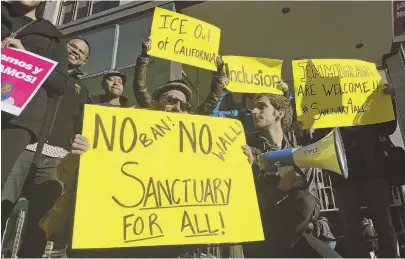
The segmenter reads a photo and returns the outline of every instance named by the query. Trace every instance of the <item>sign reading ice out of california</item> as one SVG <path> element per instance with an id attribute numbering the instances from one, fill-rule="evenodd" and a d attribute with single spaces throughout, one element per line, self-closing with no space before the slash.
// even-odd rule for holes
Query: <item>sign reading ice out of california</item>
<path id="1" fill-rule="evenodd" d="M 216 70 L 215 60 L 218 55 L 221 30 L 215 26 L 188 16 L 160 8 L 155 8 L 152 25 L 151 32 L 152 47 L 148 54 L 154 56 L 214 71 Z"/>

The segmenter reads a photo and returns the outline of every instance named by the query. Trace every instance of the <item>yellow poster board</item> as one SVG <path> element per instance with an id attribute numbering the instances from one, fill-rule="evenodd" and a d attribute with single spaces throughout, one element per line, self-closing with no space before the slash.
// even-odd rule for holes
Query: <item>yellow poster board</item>
<path id="1" fill-rule="evenodd" d="M 389 121 L 394 119 L 393 109 L 390 96 L 383 93 L 384 86 L 384 82 L 377 70 L 375 64 L 359 60 L 327 59 L 307 59 L 305 60 L 297 60 L 292 62 L 297 115 L 304 123 L 304 128 L 307 129 L 365 125 Z"/>
<path id="2" fill-rule="evenodd" d="M 89 139 L 91 149 L 81 157 L 74 222 L 74 229 L 72 245 L 74 249 L 89 248 L 105 248 L 192 244 L 235 243 L 260 240 L 264 239 L 252 172 L 246 157 L 241 148 L 245 143 L 245 137 L 242 125 L 239 121 L 231 119 L 134 109 L 117 108 L 86 105 L 85 109 L 83 134 Z"/>
<path id="3" fill-rule="evenodd" d="M 276 88 L 276 87 L 281 78 L 281 72 L 283 61 L 279 60 L 263 58 L 235 56 L 223 56 L 223 60 L 227 65 L 229 69 L 229 84 L 227 85 L 227 89 L 232 92 L 247 93 L 269 93 L 282 95 L 284 93 Z"/>
<path id="4" fill-rule="evenodd" d="M 188 16 L 160 8 L 155 8 L 152 25 L 151 32 L 152 47 L 148 54 L 153 56 L 178 62 L 214 71 L 216 70 L 215 60 L 218 55 L 221 30 L 215 26 Z"/>

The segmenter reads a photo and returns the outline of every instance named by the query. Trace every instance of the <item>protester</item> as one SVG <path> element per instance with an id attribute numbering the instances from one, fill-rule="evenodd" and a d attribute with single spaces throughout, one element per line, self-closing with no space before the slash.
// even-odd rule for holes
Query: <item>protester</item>
<path id="1" fill-rule="evenodd" d="M 386 171 L 376 175 L 374 168 L 378 168 L 382 165 L 376 165 L 374 161 L 379 161 L 379 156 L 384 156 L 382 146 L 389 136 L 395 132 L 397 125 L 397 120 L 387 122 L 354 127 L 344 127 L 340 128 L 345 149 L 348 167 L 348 179 L 343 179 L 342 177 L 331 174 L 335 195 L 336 204 L 338 208 L 344 224 L 343 232 L 345 237 L 343 244 L 345 249 L 344 257 L 357 258 L 364 258 L 369 257 L 368 249 L 363 237 L 362 222 L 362 218 L 360 209 L 362 205 L 366 205 L 370 216 L 373 221 L 378 234 L 379 257 L 384 257 L 393 258 L 397 257 L 397 237 L 393 225 L 391 215 L 391 210 L 389 204 L 389 186 L 383 175 L 389 173 L 389 165 L 386 165 Z M 330 129 L 318 129 L 314 131 L 314 141 L 319 140 L 329 133 Z M 393 99 L 393 106 L 395 112 L 395 103 Z"/>
<path id="2" fill-rule="evenodd" d="M 50 211 L 42 220 L 41 225 L 44 229 L 48 229 L 47 236 L 58 235 L 63 232 L 71 232 L 58 226 L 72 226 L 66 222 L 73 219 L 66 215 L 70 214 L 74 203 L 74 193 L 77 175 L 76 175 L 79 165 L 79 157 L 77 156 L 86 152 L 90 146 L 87 138 L 78 134 L 74 139 L 72 145 L 72 154 L 67 157 L 59 167 L 59 178 L 63 180 L 69 191 L 64 194 L 54 207 L 53 211 Z M 192 96 L 192 92 L 181 79 L 168 82 L 162 86 L 156 89 L 150 98 L 150 104 L 153 110 L 181 113 L 189 113 L 190 103 Z M 101 249 L 70 251 L 69 254 L 70 257 L 176 257 L 189 251 L 192 246 L 164 246 L 160 247 L 148 248 L 150 247 Z"/>
<path id="3" fill-rule="evenodd" d="M 2 17 L 1 21 L 2 47 L 5 48 L 11 47 L 26 50 L 58 62 L 56 67 L 19 116 L 15 116 L 2 111 L 2 128 L 1 139 L 2 161 L 1 165 L 2 177 L 2 188 L 12 170 L 13 166 L 21 153 L 22 153 L 28 144 L 36 142 L 41 137 L 46 138 L 49 130 L 47 121 L 55 114 L 56 110 L 55 103 L 58 96 L 62 95 L 67 85 L 67 62 L 66 58 L 67 54 L 65 41 L 61 40 L 63 36 L 51 22 L 42 18 L 46 2 L 34 1 L 16 1 L 8 2 L 2 1 Z"/>
<path id="4" fill-rule="evenodd" d="M 141 55 L 137 59 L 134 74 L 133 89 L 134 95 L 138 103 L 141 108 L 152 108 L 154 99 L 150 96 L 146 82 L 147 82 L 147 75 L 149 62 L 149 58 L 148 52 L 151 48 L 151 39 L 149 38 L 148 40 L 142 43 L 142 50 Z M 208 96 L 202 104 L 194 110 L 193 109 L 192 104 L 188 105 L 188 111 L 191 113 L 195 113 L 203 115 L 209 115 L 218 103 L 221 92 L 224 88 L 228 81 L 224 68 L 224 64 L 219 55 L 216 60 L 217 71 L 213 73 L 213 78 L 211 84 L 211 90 Z M 184 81 L 181 81 L 182 84 L 187 85 Z M 176 80 L 174 81 L 181 82 Z"/>
<path id="5" fill-rule="evenodd" d="M 241 121 L 244 127 L 246 133 L 252 133 L 253 128 L 253 121 L 251 111 L 250 109 L 220 111 L 220 107 L 222 102 L 229 92 L 226 88 L 229 81 L 223 79 L 220 81 L 224 83 L 212 85 L 213 88 L 207 98 L 205 103 L 209 103 L 212 105 L 205 111 L 211 111 L 210 116 L 219 117 L 236 118 Z M 292 107 L 295 107 L 295 103 L 294 96 L 289 92 L 288 85 L 281 79 L 277 84 L 277 89 L 281 90 L 284 94 L 284 96 L 290 100 Z M 296 115 L 293 108 L 293 113 L 291 126 L 284 131 L 288 132 L 292 132 L 297 133 L 301 136 L 299 133 L 302 131 L 302 126 L 303 124 L 301 120 L 297 120 Z M 219 70 L 224 70 L 221 68 L 224 64 L 221 58 L 217 63 L 218 63 Z M 227 78 L 227 72 L 221 72 L 222 76 L 221 77 Z M 294 134 L 289 134 L 289 137 L 291 140 L 295 138 Z M 245 94 L 249 97 L 253 97 L 253 94 Z M 213 105 L 215 107 L 212 109 Z"/>
<path id="6" fill-rule="evenodd" d="M 66 184 L 66 190 L 64 194 L 55 205 L 53 210 L 44 217 L 41 223 L 42 228 L 46 230 L 48 236 L 62 236 L 72 232 L 66 229 L 67 226 L 71 227 L 72 220 L 71 215 L 73 210 L 74 198 L 74 192 L 76 188 L 77 171 L 79 164 L 79 159 L 77 155 L 81 155 L 89 149 L 88 139 L 78 133 L 74 139 L 72 145 L 72 155 L 69 155 L 59 167 L 59 178 Z M 192 96 L 191 90 L 180 80 L 178 81 L 171 81 L 156 89 L 151 98 L 151 105 L 155 110 L 184 113 L 187 113 Z M 73 251 L 69 251 L 69 257 L 166 257 L 175 256 L 181 253 L 177 247 L 157 247 L 153 248 L 127 248 L 83 250 Z"/>
<path id="7" fill-rule="evenodd" d="M 192 92 L 191 91 L 183 80 L 173 80 L 160 87 L 155 90 L 152 96 L 152 109 L 162 111 L 188 113 L 190 109 L 191 105 Z"/>
<path id="8" fill-rule="evenodd" d="M 125 84 L 126 84 L 127 76 L 116 69 L 104 72 L 104 76 L 103 76 L 101 84 L 105 94 L 100 95 L 91 97 L 91 100 L 95 103 L 99 104 L 103 106 L 118 107 L 128 107 L 130 106 L 127 98 L 123 94 Z"/>
<path id="9" fill-rule="evenodd" d="M 55 202 L 62 193 L 63 183 L 58 179 L 57 172 L 57 168 L 62 159 L 69 153 L 72 139 L 74 135 L 80 133 L 82 126 L 84 105 L 87 101 L 88 93 L 87 88 L 80 82 L 78 77 L 81 73 L 79 67 L 85 64 L 90 53 L 90 47 L 87 41 L 79 37 L 71 39 L 67 44 L 68 54 L 68 67 L 69 71 L 68 86 L 59 104 L 59 108 L 53 124 L 51 133 L 48 140 L 45 144 L 40 157 L 40 162 L 36 165 L 32 165 L 37 147 L 37 143 L 28 145 L 25 150 L 16 161 L 11 176 L 17 177 L 20 183 L 25 182 L 24 195 L 29 201 L 29 215 L 26 229 L 19 255 L 21 257 L 41 257 L 46 246 L 46 238 L 44 232 L 38 227 L 38 223 L 43 216 L 50 210 Z M 22 186 L 7 180 L 5 188 L 12 192 L 18 192 L 17 198 L 21 193 Z M 2 201 L 2 224 L 6 222 L 13 208 L 8 206 L 3 207 Z M 14 204 L 17 200 L 11 201 L 3 201 Z"/>
<path id="10" fill-rule="evenodd" d="M 272 164 L 266 163 L 266 168 L 263 172 L 258 165 L 258 155 L 265 152 L 278 150 L 292 147 L 292 145 L 283 132 L 290 127 L 292 121 L 293 111 L 290 103 L 288 99 L 282 95 L 266 94 L 260 94 L 255 100 L 252 113 L 254 125 L 258 132 L 251 135 L 248 139 L 248 145 L 251 147 L 245 148 L 245 153 L 248 154 L 255 163 L 253 167 L 254 176 L 265 239 L 263 242 L 249 243 L 244 245 L 244 255 L 247 257 L 280 257 L 291 256 L 293 253 L 292 248 L 305 231 L 312 220 L 316 208 L 316 202 L 315 197 L 307 190 L 313 181 L 312 169 L 306 169 L 278 167 Z M 280 172 L 286 173 L 280 178 Z"/>

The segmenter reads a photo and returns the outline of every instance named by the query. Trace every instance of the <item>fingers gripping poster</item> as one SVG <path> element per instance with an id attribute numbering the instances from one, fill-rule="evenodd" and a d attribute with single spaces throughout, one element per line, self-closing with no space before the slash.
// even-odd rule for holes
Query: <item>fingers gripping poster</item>
<path id="1" fill-rule="evenodd" d="M 193 115 L 177 114 L 147 110 L 115 108 L 86 105 L 85 109 L 83 134 L 90 140 L 90 150 L 81 156 L 74 224 L 74 231 L 72 245 L 74 249 L 87 248 L 105 248 L 191 244 L 234 243 L 264 240 L 251 167 L 241 148 L 246 143 L 242 124 L 236 120 Z"/>
<path id="2" fill-rule="evenodd" d="M 303 121 L 305 129 L 326 128 L 333 127 L 366 125 L 389 121 L 394 119 L 394 114 L 390 95 L 384 93 L 385 84 L 373 63 L 357 60 L 331 59 L 312 59 L 308 60 L 293 60 L 294 89 L 295 91 L 297 116 Z"/>

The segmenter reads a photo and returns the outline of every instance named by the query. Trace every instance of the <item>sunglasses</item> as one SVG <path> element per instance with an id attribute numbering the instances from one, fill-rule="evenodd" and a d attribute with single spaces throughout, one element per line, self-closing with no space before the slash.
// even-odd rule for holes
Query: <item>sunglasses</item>
<path id="1" fill-rule="evenodd" d="M 181 100 L 177 97 L 173 95 L 166 95 L 164 99 L 167 103 L 167 104 L 172 105 L 177 105 L 175 104 L 180 103 L 180 107 L 182 111 L 186 111 L 190 109 L 191 105 L 187 102 L 185 102 Z"/>

